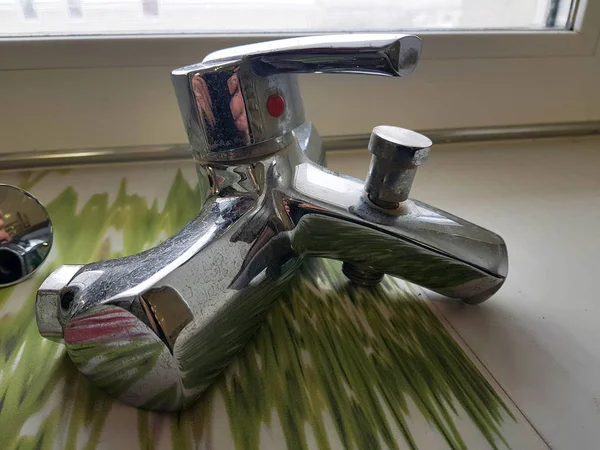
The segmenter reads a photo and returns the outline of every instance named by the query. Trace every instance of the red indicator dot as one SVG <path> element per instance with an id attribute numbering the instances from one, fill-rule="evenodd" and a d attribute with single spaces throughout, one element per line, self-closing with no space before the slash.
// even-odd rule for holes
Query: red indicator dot
<path id="1" fill-rule="evenodd" d="M 285 106 L 285 101 L 282 96 L 278 95 L 271 95 L 267 101 L 267 109 L 270 115 L 274 117 L 278 117 L 284 112 Z"/>

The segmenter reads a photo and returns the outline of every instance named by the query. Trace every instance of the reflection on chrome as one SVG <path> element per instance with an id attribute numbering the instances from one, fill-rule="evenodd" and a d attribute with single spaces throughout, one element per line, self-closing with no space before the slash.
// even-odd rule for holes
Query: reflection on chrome
<path id="1" fill-rule="evenodd" d="M 25 280 L 39 268 L 46 258 L 50 251 L 53 238 L 50 219 L 44 207 L 32 195 L 18 187 L 0 184 L 0 287 L 8 286 Z"/>

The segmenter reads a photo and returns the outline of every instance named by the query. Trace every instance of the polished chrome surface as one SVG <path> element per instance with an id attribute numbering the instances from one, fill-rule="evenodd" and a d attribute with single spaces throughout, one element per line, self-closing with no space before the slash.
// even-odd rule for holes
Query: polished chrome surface
<path id="1" fill-rule="evenodd" d="M 177 410 L 190 405 L 205 390 L 262 323 L 271 305 L 282 297 L 287 281 L 302 262 L 312 256 L 343 260 L 348 277 L 375 283 L 384 273 L 400 277 L 444 295 L 477 304 L 501 288 L 508 270 L 505 243 L 498 235 L 414 199 L 383 208 L 370 201 L 362 181 L 325 169 L 322 142 L 311 123 L 299 122 L 301 106 L 289 106 L 292 115 L 268 129 L 282 134 L 257 143 L 253 127 L 247 135 L 239 129 L 234 145 L 224 133 L 225 147 L 218 147 L 204 131 L 190 134 L 199 176 L 209 178 L 210 191 L 198 215 L 179 232 L 153 249 L 131 256 L 79 266 L 63 266 L 49 276 L 38 291 L 36 310 L 39 331 L 46 337 L 63 341 L 74 364 L 92 381 L 112 395 L 128 403 L 148 409 Z M 230 98 L 238 94 L 229 74 L 219 82 Z M 245 93 L 246 123 L 252 122 L 248 116 L 259 99 Z M 290 78 L 282 78 L 271 84 L 281 90 L 293 89 Z M 197 100 L 184 86 L 177 95 L 185 94 L 195 109 Z M 218 72 L 230 62 L 211 62 L 213 72 Z M 192 83 L 200 69 L 194 67 L 184 78 Z M 387 146 L 378 141 L 373 149 L 385 156 Z M 283 76 L 267 74 L 255 84 L 264 88 L 264 79 Z M 325 59 L 334 57 L 319 50 L 315 52 Z M 408 166 L 417 164 L 412 153 Z M 243 90 L 247 80 L 237 78 Z M 208 113 L 200 120 L 213 121 Z M 378 134 L 390 140 L 388 132 Z M 407 158 L 392 158 L 395 163 Z M 229 52 L 234 57 L 242 51 Z"/>
<path id="2" fill-rule="evenodd" d="M 287 39 L 227 49 L 210 54 L 201 63 L 172 71 L 172 78 L 184 123 L 196 160 L 203 162 L 229 162 L 262 157 L 276 152 L 289 144 L 291 131 L 304 122 L 304 111 L 298 87 L 296 73 L 353 73 L 392 76 L 406 76 L 415 69 L 421 50 L 421 41 L 417 36 L 386 34 L 347 34 Z M 267 104 L 271 96 L 281 96 L 285 105 L 282 114 L 275 116 L 270 113 Z"/>
<path id="3" fill-rule="evenodd" d="M 254 71 L 259 76 L 281 73 L 348 73 L 371 74 L 390 76 L 404 76 L 410 74 L 417 65 L 421 49 L 421 40 L 417 36 L 409 35 L 376 33 L 364 34 L 357 33 L 334 35 L 310 36 L 270 41 L 224 49 L 209 54 L 204 60 L 202 64 L 218 66 L 224 61 L 243 59 L 250 60 Z"/>
<path id="4" fill-rule="evenodd" d="M 190 158 L 192 154 L 189 144 L 172 144 L 174 145 L 80 149 L 50 150 L 10 153 L 0 153 L 0 171 L 25 169 L 91 165 L 148 161 L 183 160 Z M 471 142 L 504 141 L 528 139 L 594 136 L 600 134 L 600 122 L 562 123 L 476 128 L 442 129 L 420 130 L 422 134 L 427 135 L 433 143 L 438 144 Z M 364 149 L 368 144 L 371 135 L 359 134 L 361 135 L 326 136 L 322 138 L 324 151 L 330 151 Z"/>
<path id="5" fill-rule="evenodd" d="M 383 208 L 389 209 L 397 208 L 400 203 L 408 199 L 409 193 L 418 167 L 426 162 L 432 142 L 429 138 L 410 130 L 389 126 L 378 126 L 373 130 L 368 147 L 372 155 L 369 173 L 365 182 L 365 190 L 370 200 L 377 205 Z"/>
<path id="6" fill-rule="evenodd" d="M 0 184 L 0 288 L 18 283 L 28 278 L 38 269 L 47 257 L 51 249 L 53 238 L 53 232 L 50 219 L 43 205 L 29 193 L 15 186 Z"/>
<path id="7" fill-rule="evenodd" d="M 63 333 L 63 329 L 59 317 L 61 309 L 68 305 L 69 300 L 69 295 L 65 295 L 61 297 L 61 289 L 68 284 L 73 277 L 83 266 L 81 265 L 63 265 L 54 271 L 51 276 L 47 278 L 38 289 L 36 303 L 36 320 L 39 332 L 43 336 L 51 340 L 62 341 Z"/>

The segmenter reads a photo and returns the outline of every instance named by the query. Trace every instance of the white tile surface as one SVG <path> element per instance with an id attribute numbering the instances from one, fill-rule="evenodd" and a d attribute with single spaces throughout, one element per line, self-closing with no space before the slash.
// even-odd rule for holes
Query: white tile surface
<path id="1" fill-rule="evenodd" d="M 598 290 L 600 278 L 600 137 L 501 143 L 438 146 L 433 149 L 429 161 L 419 172 L 412 192 L 413 196 L 495 231 L 505 238 L 509 252 L 509 276 L 503 288 L 489 301 L 474 307 L 437 297 L 436 301 L 444 315 L 553 449 L 600 449 L 600 300 Z M 370 155 L 366 151 L 330 153 L 328 159 L 330 168 L 363 178 L 366 174 Z"/>

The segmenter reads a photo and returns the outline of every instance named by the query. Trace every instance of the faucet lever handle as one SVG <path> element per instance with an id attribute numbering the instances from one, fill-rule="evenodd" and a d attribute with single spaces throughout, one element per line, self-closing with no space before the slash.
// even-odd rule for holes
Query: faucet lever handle
<path id="1" fill-rule="evenodd" d="M 372 34 L 349 34 L 314 36 L 285 39 L 241 46 L 225 49 L 211 53 L 203 60 L 203 64 L 214 66 L 237 59 L 244 59 L 249 61 L 255 74 L 263 77 L 279 73 L 346 73 L 369 74 L 389 76 L 405 76 L 411 73 L 417 65 L 421 50 L 421 39 L 415 35 L 398 34 L 370 33 Z"/>

